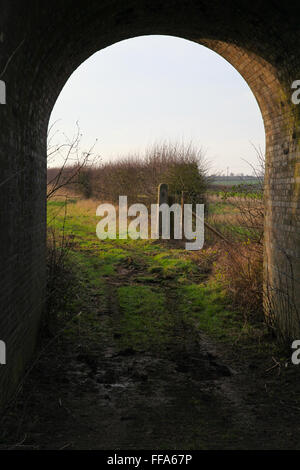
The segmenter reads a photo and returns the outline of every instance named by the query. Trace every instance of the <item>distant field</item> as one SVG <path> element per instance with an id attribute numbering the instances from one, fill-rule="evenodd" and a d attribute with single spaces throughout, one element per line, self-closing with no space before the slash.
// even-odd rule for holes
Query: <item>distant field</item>
<path id="1" fill-rule="evenodd" d="M 225 178 L 221 179 L 216 179 L 212 180 L 211 184 L 214 185 L 231 186 L 245 184 L 249 185 L 258 184 L 260 183 L 260 180 L 258 178 L 252 179 L 254 178 L 244 179 L 240 178 L 232 179 L 228 179 Z"/>

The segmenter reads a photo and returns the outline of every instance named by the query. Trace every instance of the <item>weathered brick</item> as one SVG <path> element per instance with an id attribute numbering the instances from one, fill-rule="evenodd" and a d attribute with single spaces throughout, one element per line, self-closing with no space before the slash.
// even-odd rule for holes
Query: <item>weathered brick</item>
<path id="1" fill-rule="evenodd" d="M 8 182 L 0 187 L 1 200 L 0 221 L 1 264 L 0 311 L 0 338 L 7 342 L 8 364 L 0 368 L 0 402 L 4 404 L 15 388 L 33 351 L 44 300 L 45 284 L 45 232 L 46 138 L 49 117 L 59 93 L 70 76 L 80 64 L 98 50 L 130 37 L 151 34 L 165 34 L 187 38 L 204 45 L 220 54 L 238 70 L 248 83 L 259 104 L 264 121 L 266 133 L 266 207 L 265 284 L 279 285 L 283 278 L 289 292 L 295 294 L 294 304 L 300 311 L 300 258 L 292 258 L 293 278 L 289 275 L 290 265 L 286 257 L 299 252 L 299 239 L 300 151 L 299 144 L 300 114 L 299 107 L 291 104 L 291 83 L 300 78 L 300 63 L 299 2 L 276 2 L 269 0 L 157 0 L 90 0 L 86 2 L 67 0 L 0 0 L 0 31 L 3 41 L 0 45 L 0 76 L 7 84 L 7 104 L 0 107 L 1 182 L 9 178 Z M 289 310 L 285 313 L 277 310 L 280 326 L 291 336 L 299 335 L 299 320 L 296 311 Z M 280 303 L 275 289 L 273 293 L 275 306 Z M 288 209 L 289 223 L 285 218 Z"/>

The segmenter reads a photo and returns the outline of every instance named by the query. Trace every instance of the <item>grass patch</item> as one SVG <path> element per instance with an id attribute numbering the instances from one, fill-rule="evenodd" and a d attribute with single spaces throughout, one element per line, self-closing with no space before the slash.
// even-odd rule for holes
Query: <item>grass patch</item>
<path id="1" fill-rule="evenodd" d="M 246 323 L 243 315 L 233 303 L 226 286 L 218 281 L 218 270 L 212 267 L 218 263 L 220 252 L 211 248 L 196 252 L 189 252 L 158 241 L 121 239 L 100 241 L 96 235 L 96 226 L 100 218 L 95 216 L 97 201 L 80 201 L 68 204 L 66 215 L 61 201 L 49 201 L 48 206 L 48 218 L 56 230 L 73 240 L 69 258 L 78 271 L 82 288 L 90 291 L 86 295 L 99 297 L 101 303 L 107 305 L 108 299 L 115 297 L 118 304 L 119 323 L 113 320 L 114 330 L 119 336 L 120 347 L 130 347 L 138 350 L 157 349 L 162 350 L 174 337 L 174 332 L 181 321 L 220 340 L 233 341 L 240 336 L 254 339 L 258 329 L 250 323 Z M 231 210 L 227 202 L 218 201 L 214 204 L 216 216 L 222 217 L 223 212 L 230 214 Z M 98 331 L 99 327 L 91 326 L 96 319 L 88 319 L 88 329 Z M 118 276 L 122 271 L 123 286 L 118 285 Z M 237 229 L 236 237 L 246 233 Z M 171 294 L 174 299 L 167 298 Z M 120 265 L 126 269 L 120 270 Z M 80 293 L 84 300 L 85 295 Z"/>
<path id="2" fill-rule="evenodd" d="M 121 315 L 119 329 L 121 336 L 120 343 L 122 347 L 131 347 L 137 350 L 141 350 L 150 349 L 154 350 L 159 349 L 169 341 L 170 329 L 174 320 L 172 314 L 167 310 L 165 294 L 162 290 L 151 288 L 145 285 L 123 286 L 118 289 L 118 300 L 121 310 Z"/>
<path id="3" fill-rule="evenodd" d="M 197 270 L 197 265 L 190 259 L 182 253 L 174 250 L 171 250 L 166 252 L 160 253 L 156 255 L 150 260 L 149 269 L 149 273 L 158 273 L 163 278 L 174 278 L 178 276 L 194 274 Z"/>
<path id="4" fill-rule="evenodd" d="M 179 289 L 179 293 L 181 300 L 179 307 L 184 315 L 184 320 L 188 323 L 194 323 L 199 330 L 219 339 L 225 339 L 229 340 L 240 331 L 241 323 L 241 318 L 238 314 L 231 311 L 229 302 L 225 291 L 216 283 L 208 284 L 194 284 L 183 286 Z"/>

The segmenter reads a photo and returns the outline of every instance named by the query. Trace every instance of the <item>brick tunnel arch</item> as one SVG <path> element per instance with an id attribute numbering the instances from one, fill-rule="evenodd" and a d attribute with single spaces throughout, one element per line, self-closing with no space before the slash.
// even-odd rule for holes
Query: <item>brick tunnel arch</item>
<path id="1" fill-rule="evenodd" d="M 266 313 L 273 316 L 284 335 L 295 338 L 299 330 L 300 295 L 298 285 L 300 277 L 300 245 L 299 241 L 300 215 L 300 158 L 299 139 L 300 129 L 299 108 L 291 102 L 291 83 L 300 77 L 299 45 L 300 41 L 297 22 L 300 6 L 285 6 L 277 0 L 258 1 L 232 0 L 226 2 L 206 0 L 151 0 L 105 1 L 91 0 L 87 3 L 68 0 L 37 1 L 1 0 L 0 37 L 1 56 L 0 79 L 5 81 L 7 89 L 7 104 L 1 107 L 1 130 L 0 137 L 1 159 L 1 270 L 3 277 L 0 293 L 1 302 L 0 325 L 1 339 L 7 344 L 7 366 L 0 368 L 0 404 L 7 400 L 20 378 L 34 348 L 41 314 L 43 309 L 45 288 L 46 142 L 49 117 L 59 93 L 74 70 L 92 54 L 119 41 L 137 36 L 155 34 L 175 36 L 194 41 L 215 51 L 229 61 L 244 78 L 257 99 L 264 121 L 266 136 L 266 184 L 265 271 Z"/>

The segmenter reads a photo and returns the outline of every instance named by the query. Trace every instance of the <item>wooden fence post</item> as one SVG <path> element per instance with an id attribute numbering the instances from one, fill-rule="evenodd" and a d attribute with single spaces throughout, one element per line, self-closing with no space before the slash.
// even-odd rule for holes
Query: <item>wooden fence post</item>
<path id="1" fill-rule="evenodd" d="M 158 227 L 158 234 L 160 239 L 162 236 L 162 215 L 160 211 L 159 210 L 160 205 L 166 203 L 164 204 L 168 204 L 168 185 L 163 183 L 161 183 L 158 187 L 158 195 L 157 199 L 158 209 L 157 219 Z"/>
<path id="2" fill-rule="evenodd" d="M 173 211 L 171 212 L 170 213 L 170 240 L 174 240 L 175 232 L 175 215 Z M 175 199 L 174 195 L 170 195 L 170 193 L 168 197 L 168 202 L 170 208 L 175 203 Z"/>
<path id="3" fill-rule="evenodd" d="M 182 240 L 186 239 L 185 238 L 184 231 L 184 212 L 185 196 L 186 192 L 184 191 L 182 191 L 181 194 L 181 228 Z"/>

